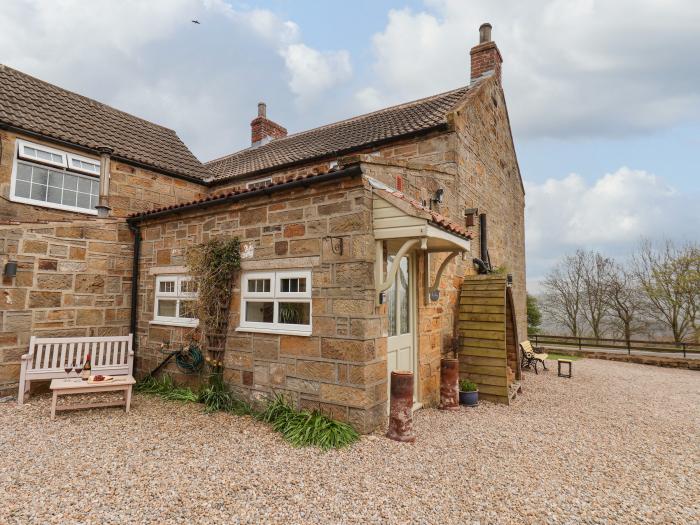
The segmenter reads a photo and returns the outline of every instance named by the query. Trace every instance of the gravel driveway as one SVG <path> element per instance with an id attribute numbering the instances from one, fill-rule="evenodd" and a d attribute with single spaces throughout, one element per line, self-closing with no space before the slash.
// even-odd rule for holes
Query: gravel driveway
<path id="1" fill-rule="evenodd" d="M 344 451 L 325 453 L 312 449 L 292 449 L 260 422 L 225 414 L 204 415 L 198 407 L 136 395 L 130 416 L 114 408 L 60 414 L 55 422 L 49 421 L 50 400 L 45 396 L 32 399 L 29 405 L 0 404 L 0 524 L 23 523 L 456 523 L 700 523 L 700 372 L 585 359 L 574 363 L 574 379 L 557 378 L 555 369 L 542 375 L 525 374 L 524 393 L 511 408 L 484 403 L 477 408 L 448 413 L 426 408 L 416 414 L 417 443 L 411 445 L 395 443 L 375 434 Z"/>

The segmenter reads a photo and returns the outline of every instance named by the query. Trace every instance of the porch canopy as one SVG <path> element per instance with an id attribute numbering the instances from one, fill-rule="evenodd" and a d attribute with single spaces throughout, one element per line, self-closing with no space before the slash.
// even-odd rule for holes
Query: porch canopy
<path id="1" fill-rule="evenodd" d="M 432 283 L 430 281 L 429 256 L 424 258 L 426 267 L 423 273 L 425 277 L 424 300 L 427 305 L 432 295 L 437 291 L 442 273 L 452 259 L 458 255 L 465 256 L 470 250 L 471 234 L 464 228 L 402 193 L 374 179 L 367 177 L 373 189 L 373 230 L 376 243 L 375 274 L 378 294 L 389 288 L 396 275 L 401 258 L 413 250 L 420 249 L 427 253 L 449 253 L 439 268 Z M 391 253 L 396 254 L 393 262 L 385 276 L 383 266 L 384 242 Z"/>

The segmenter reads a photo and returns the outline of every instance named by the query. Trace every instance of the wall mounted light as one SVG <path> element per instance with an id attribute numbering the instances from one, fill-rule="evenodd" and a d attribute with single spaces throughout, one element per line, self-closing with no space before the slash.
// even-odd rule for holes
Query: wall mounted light
<path id="1" fill-rule="evenodd" d="M 15 261 L 8 261 L 5 265 L 3 273 L 4 277 L 8 277 L 12 278 L 16 277 L 17 271 L 17 262 Z"/>
<path id="2" fill-rule="evenodd" d="M 513 282 L 513 275 L 509 273 L 508 275 L 507 273 L 507 286 L 512 286 Z"/>
<path id="3" fill-rule="evenodd" d="M 444 200 L 444 189 L 440 188 L 438 189 L 437 189 L 432 200 L 432 202 L 439 204 L 442 204 Z"/>

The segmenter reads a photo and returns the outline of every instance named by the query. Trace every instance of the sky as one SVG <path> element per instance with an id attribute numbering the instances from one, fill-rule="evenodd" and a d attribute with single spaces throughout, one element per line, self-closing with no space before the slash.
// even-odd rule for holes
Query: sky
<path id="1" fill-rule="evenodd" d="M 182 139 L 203 162 L 249 146 L 251 121 L 261 100 L 267 102 L 267 115 L 293 133 L 393 104 L 449 90 L 469 83 L 469 49 L 478 42 L 478 26 L 488 20 L 503 57 L 503 82 L 526 195 L 526 234 L 528 289 L 537 293 L 541 279 L 560 257 L 579 248 L 598 250 L 610 256 L 625 258 L 642 237 L 699 240 L 700 211 L 700 2 L 693 0 L 501 0 L 330 1 L 276 0 L 240 2 L 231 0 L 1 0 L 0 5 L 0 62 L 55 84 L 176 130 Z"/>

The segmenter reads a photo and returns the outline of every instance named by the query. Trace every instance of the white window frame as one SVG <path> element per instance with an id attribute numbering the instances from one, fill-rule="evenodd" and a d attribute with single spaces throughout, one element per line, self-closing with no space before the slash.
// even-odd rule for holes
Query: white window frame
<path id="1" fill-rule="evenodd" d="M 187 300 L 196 299 L 198 295 L 196 292 L 182 292 L 181 287 L 182 283 L 191 281 L 193 277 L 185 275 L 164 274 L 156 276 L 154 295 L 153 317 L 152 324 L 159 324 L 172 326 L 195 327 L 199 325 L 199 319 L 179 318 L 181 300 Z M 163 299 L 176 300 L 176 309 L 174 317 L 158 315 L 158 303 L 159 299 Z M 160 292 L 160 284 L 166 281 L 175 283 L 174 292 Z"/>
<path id="2" fill-rule="evenodd" d="M 88 215 L 97 215 L 97 210 L 29 198 L 16 195 L 17 172 L 19 163 L 50 169 L 79 177 L 88 177 L 99 184 L 100 175 L 84 170 L 70 168 L 68 160 L 70 156 L 86 162 L 95 162 L 95 159 L 84 157 L 39 144 L 17 138 L 16 142 L 12 168 L 9 197 L 11 201 L 36 206 L 80 213 Z M 62 163 L 33 158 L 24 153 L 26 147 L 42 150 L 62 156 Z"/>
<path id="3" fill-rule="evenodd" d="M 100 173 L 101 162 L 100 160 L 70 153 L 67 154 L 68 164 L 68 169 L 72 171 L 76 171 L 99 177 Z M 97 171 L 93 171 L 85 169 L 81 167 L 76 167 L 72 165 L 73 160 L 75 160 L 93 165 L 97 167 Z"/>
<path id="4" fill-rule="evenodd" d="M 243 273 L 241 280 L 241 289 L 240 318 L 238 331 L 307 336 L 311 335 L 313 320 L 311 287 L 312 289 L 312 274 L 310 270 L 286 270 L 282 271 L 259 271 Z M 279 306 L 280 302 L 303 303 L 309 305 L 309 325 L 304 325 L 283 323 L 279 322 Z M 273 302 L 273 323 L 245 321 L 246 306 L 248 301 L 253 302 Z M 306 292 L 281 292 L 280 280 L 284 278 L 306 278 Z M 271 279 L 270 292 L 248 292 L 248 281 L 258 279 Z"/>
<path id="5" fill-rule="evenodd" d="M 246 183 L 246 189 L 261 189 L 272 183 L 272 178 L 270 177 L 265 177 L 267 178 L 263 178 L 250 181 Z M 259 185 L 264 182 L 264 185 L 257 187 L 254 186 Z"/>
<path id="6" fill-rule="evenodd" d="M 17 157 L 32 162 L 51 165 L 66 168 L 67 166 L 67 153 L 63 151 L 43 145 L 30 142 L 21 139 L 17 139 Z M 39 159 L 33 157 L 25 153 L 26 148 L 30 148 L 61 156 L 62 160 L 59 162 L 51 160 Z"/>

